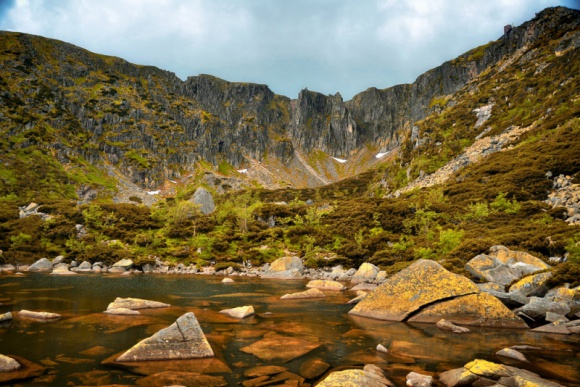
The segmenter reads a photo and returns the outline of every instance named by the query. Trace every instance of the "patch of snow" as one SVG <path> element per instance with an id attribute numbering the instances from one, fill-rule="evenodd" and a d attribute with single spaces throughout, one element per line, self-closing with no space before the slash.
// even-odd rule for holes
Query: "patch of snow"
<path id="1" fill-rule="evenodd" d="M 346 159 L 342 159 L 334 157 L 331 157 L 335 160 L 340 163 L 346 163 L 347 161 Z"/>
<path id="2" fill-rule="evenodd" d="M 242 170 L 238 170 L 236 171 L 243 174 L 247 174 L 248 170 L 249 169 L 240 169 Z"/>
<path id="3" fill-rule="evenodd" d="M 156 195 L 160 193 L 160 190 L 155 190 L 157 191 L 147 191 L 145 192 L 149 195 Z"/>
<path id="4" fill-rule="evenodd" d="M 379 159 L 390 153 L 390 151 L 386 152 L 381 152 L 376 154 L 375 158 L 378 159 Z"/>

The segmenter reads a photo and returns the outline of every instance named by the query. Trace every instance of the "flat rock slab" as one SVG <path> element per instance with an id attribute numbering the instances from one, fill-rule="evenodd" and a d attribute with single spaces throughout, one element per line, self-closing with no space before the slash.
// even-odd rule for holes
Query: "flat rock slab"
<path id="1" fill-rule="evenodd" d="M 9 355 L 8 357 L 12 358 L 22 366 L 16 370 L 4 372 L 0 372 L 0 383 L 5 383 L 20 380 L 37 377 L 43 374 L 46 368 L 18 356 Z"/>
<path id="2" fill-rule="evenodd" d="M 305 340 L 297 337 L 285 336 L 274 333 L 269 333 L 263 339 L 240 349 L 243 352 L 251 354 L 266 362 L 274 362 L 285 363 L 297 358 L 319 347 L 321 343 Z"/>
<path id="3" fill-rule="evenodd" d="M 313 288 L 306 291 L 289 294 L 284 295 L 280 298 L 283 299 L 298 299 L 319 298 L 323 298 L 327 296 L 320 290 L 316 288 Z"/>
<path id="4" fill-rule="evenodd" d="M 117 297 L 114 302 L 113 302 L 108 305 L 107 310 L 111 309 L 115 309 L 122 308 L 135 310 L 138 309 L 159 308 L 170 307 L 170 305 L 165 303 L 135 298 L 123 298 Z"/>
<path id="5" fill-rule="evenodd" d="M 114 315 L 140 315 L 140 311 L 126 308 L 111 308 L 113 309 L 108 309 L 102 313 L 104 313 Z"/>
<path id="6" fill-rule="evenodd" d="M 312 280 L 305 286 L 308 288 L 314 288 L 326 290 L 341 291 L 346 289 L 347 287 L 340 283 L 340 282 L 329 280 Z"/>
<path id="7" fill-rule="evenodd" d="M 403 321 L 412 313 L 424 306 L 436 301 L 464 295 L 478 293 L 479 289 L 473 282 L 463 276 L 451 273 L 434 261 L 421 259 L 391 277 L 371 292 L 349 312 L 350 314 L 392 321 Z"/>
<path id="8" fill-rule="evenodd" d="M 61 315 L 56 313 L 44 312 L 39 312 L 26 310 L 22 310 L 18 312 L 18 316 L 25 318 L 40 320 L 55 320 L 61 317 Z"/>
<path id="9" fill-rule="evenodd" d="M 177 372 L 192 372 L 204 374 L 224 374 L 233 372 L 229 366 L 223 361 L 215 357 L 211 358 L 191 359 L 164 361 L 150 361 L 128 362 L 119 362 L 115 360 L 122 354 L 117 353 L 102 361 L 102 364 L 111 367 L 127 370 L 133 373 L 146 376 L 170 371 Z"/>
<path id="10" fill-rule="evenodd" d="M 248 378 L 252 378 L 262 376 L 268 376 L 278 374 L 288 370 L 286 367 L 279 366 L 275 366 L 271 365 L 272 366 L 262 366 L 254 367 L 245 371 L 244 372 L 244 376 Z"/>
<path id="11" fill-rule="evenodd" d="M 319 358 L 315 358 L 313 359 L 309 359 L 304 362 L 300 367 L 299 372 L 300 375 L 307 379 L 314 379 L 319 377 L 325 373 L 331 366 L 323 360 Z"/>
<path id="12" fill-rule="evenodd" d="M 239 307 L 230 309 L 221 310 L 219 313 L 225 314 L 235 318 L 242 319 L 252 315 L 255 313 L 253 306 L 241 306 L 243 307 Z"/>
<path id="13" fill-rule="evenodd" d="M 193 372 L 180 372 L 168 371 L 151 375 L 136 381 L 137 385 L 144 386 L 170 386 L 199 387 L 226 387 L 229 385 L 222 376 L 215 376 L 205 375 Z"/>
<path id="14" fill-rule="evenodd" d="M 519 317 L 517 316 L 495 297 L 486 293 L 478 293 L 459 297 L 449 300 L 443 301 L 427 307 L 407 321 L 412 322 L 435 323 L 442 318 L 453 321 L 455 323 L 464 325 L 509 328 L 528 328 L 527 324 Z"/>
<path id="15" fill-rule="evenodd" d="M 152 336 L 140 342 L 115 360 L 122 362 L 127 361 L 166 360 L 213 357 L 214 353 L 205 336 L 195 316 L 192 312 L 188 312 L 177 319 L 175 323 L 168 327 L 159 331 Z"/>

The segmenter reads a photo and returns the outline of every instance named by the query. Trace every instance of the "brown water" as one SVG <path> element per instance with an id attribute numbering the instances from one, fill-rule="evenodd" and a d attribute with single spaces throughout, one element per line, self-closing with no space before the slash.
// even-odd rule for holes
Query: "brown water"
<path id="1" fill-rule="evenodd" d="M 459 367 L 476 358 L 499 362 L 494 353 L 505 347 L 524 344 L 540 347 L 546 350 L 526 352 L 533 365 L 530 369 L 546 377 L 557 379 L 562 385 L 580 386 L 580 338 L 560 335 L 533 333 L 529 331 L 473 328 L 471 333 L 459 335 L 441 331 L 429 324 L 390 323 L 347 315 L 352 306 L 344 303 L 355 295 L 351 292 L 331 292 L 326 299 L 296 300 L 280 300 L 280 295 L 305 290 L 306 281 L 285 281 L 236 278 L 234 284 L 221 284 L 221 277 L 136 275 L 132 276 L 88 275 L 65 277 L 38 274 L 25 276 L 0 276 L 0 313 L 12 310 L 15 320 L 0 325 L 0 354 L 19 356 L 48 367 L 42 379 L 22 381 L 18 385 L 63 385 L 134 384 L 142 376 L 128 370 L 101 364 L 104 359 L 128 349 L 141 340 L 172 323 L 181 315 L 189 311 L 194 312 L 216 353 L 217 360 L 197 362 L 156 362 L 160 371 L 173 369 L 208 373 L 224 377 L 232 386 L 244 381 L 243 371 L 257 365 L 282 365 L 295 374 L 307 359 L 321 358 L 335 368 L 359 366 L 371 363 L 381 366 L 392 380 L 403 387 L 406 373 L 412 371 L 432 374 Z M 143 316 L 110 316 L 100 313 L 117 297 L 135 297 L 170 303 L 172 308 L 141 311 Z M 284 349 L 261 359 L 240 350 L 265 337 L 282 340 Z M 54 322 L 36 322 L 18 318 L 16 312 L 23 309 L 60 313 L 64 317 Z M 219 310 L 253 304 L 257 315 L 240 321 L 219 314 Z M 291 360 L 289 351 L 307 345 L 318 346 L 304 355 Z M 379 343 L 390 349 L 390 354 L 378 354 L 375 348 Z M 153 372 L 149 369 L 132 370 L 143 374 Z"/>

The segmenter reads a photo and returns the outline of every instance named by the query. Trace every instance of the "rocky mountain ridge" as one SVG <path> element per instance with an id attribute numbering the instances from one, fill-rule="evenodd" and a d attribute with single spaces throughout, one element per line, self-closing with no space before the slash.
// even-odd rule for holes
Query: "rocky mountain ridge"
<path id="1" fill-rule="evenodd" d="M 371 88 L 344 102 L 340 94 L 328 96 L 304 89 L 295 100 L 274 94 L 266 85 L 228 82 L 208 75 L 199 75 L 182 81 L 172 73 L 152 67 L 131 64 L 121 59 L 94 54 L 69 44 L 26 34 L 0 32 L 1 85 L 0 112 L 3 122 L 0 149 L 4 163 L 4 195 L 31 188 L 28 182 L 21 181 L 20 169 L 33 164 L 27 158 L 42 159 L 40 170 L 50 170 L 57 181 L 71 183 L 80 190 L 91 187 L 114 192 L 118 173 L 144 189 L 162 189 L 170 182 L 180 183 L 203 169 L 244 180 L 253 180 L 265 187 L 312 187 L 334 182 L 367 170 L 388 159 L 378 156 L 396 152 L 404 140 L 416 136 L 415 123 L 444 108 L 456 104 L 455 94 L 467 87 L 478 87 L 475 83 L 479 76 L 495 66 L 510 66 L 533 46 L 558 39 L 562 40 L 562 50 L 578 46 L 579 12 L 560 7 L 548 9 L 496 41 L 474 49 L 419 76 L 413 84 L 396 86 L 382 90 Z M 59 195 L 73 197 L 74 193 L 67 191 Z M 105 172 L 112 169 L 116 172 L 111 176 Z"/>

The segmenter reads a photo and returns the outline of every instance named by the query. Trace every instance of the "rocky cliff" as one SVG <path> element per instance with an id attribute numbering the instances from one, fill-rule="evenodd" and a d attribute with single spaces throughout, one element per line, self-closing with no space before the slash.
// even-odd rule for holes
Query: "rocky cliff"
<path id="1" fill-rule="evenodd" d="M 266 85 L 228 82 L 209 75 L 199 75 L 183 81 L 171 73 L 152 67 L 132 64 L 118 58 L 99 55 L 63 42 L 25 34 L 8 32 L 0 32 L 0 85 L 0 116 L 2 120 L 0 149 L 3 165 L 0 175 L 3 181 L 2 195 L 25 190 L 36 190 L 29 181 L 50 175 L 46 185 L 68 182 L 77 188 L 106 187 L 113 193 L 116 180 L 121 176 L 144 188 L 153 189 L 189 176 L 202 169 L 211 169 L 243 179 L 251 177 L 267 187 L 320 185 L 345 178 L 369 169 L 381 161 L 373 157 L 377 152 L 396 150 L 403 140 L 412 136 L 414 124 L 448 104 L 457 104 L 455 95 L 499 63 L 503 66 L 513 65 L 509 59 L 529 47 L 560 38 L 565 46 L 565 36 L 578 36 L 579 12 L 560 7 L 545 10 L 531 20 L 495 41 L 474 49 L 419 76 L 413 84 L 396 86 L 381 90 L 370 88 L 345 102 L 339 94 L 327 96 L 305 89 L 293 100 L 273 93 Z M 65 187 L 54 195 L 74 197 L 76 193 Z"/>

